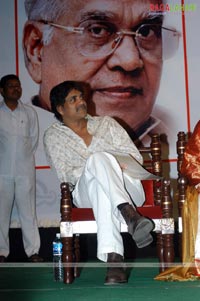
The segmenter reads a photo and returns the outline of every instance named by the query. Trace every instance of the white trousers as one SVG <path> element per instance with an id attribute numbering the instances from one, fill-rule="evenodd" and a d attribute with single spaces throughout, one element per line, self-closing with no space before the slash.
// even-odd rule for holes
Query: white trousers
<path id="1" fill-rule="evenodd" d="M 75 187 L 73 194 L 74 203 L 77 207 L 88 208 L 92 207 L 97 224 L 97 257 L 101 260 L 107 262 L 107 254 L 113 252 L 117 253 L 123 256 L 124 250 L 122 238 L 120 232 L 120 223 L 125 223 L 125 222 L 117 206 L 120 204 L 127 202 L 133 205 L 133 201 L 137 207 L 137 202 L 134 200 L 138 200 L 140 204 L 144 202 L 144 192 L 140 180 L 132 179 L 132 182 L 134 189 L 132 189 L 132 195 L 130 196 L 125 187 L 125 182 L 122 170 L 114 156 L 105 152 L 98 152 L 90 156 L 87 161 L 84 170 Z"/>
<path id="2" fill-rule="evenodd" d="M 40 238 L 38 229 L 37 224 L 36 214 L 35 193 L 35 181 L 33 178 L 31 179 L 27 176 L 16 176 L 15 178 L 11 177 L 4 176 L 0 176 L 0 255 L 7 257 L 9 253 L 9 230 L 11 215 L 12 210 L 14 201 L 17 209 L 22 230 L 23 242 L 25 251 L 28 257 L 39 251 L 40 245 Z"/>

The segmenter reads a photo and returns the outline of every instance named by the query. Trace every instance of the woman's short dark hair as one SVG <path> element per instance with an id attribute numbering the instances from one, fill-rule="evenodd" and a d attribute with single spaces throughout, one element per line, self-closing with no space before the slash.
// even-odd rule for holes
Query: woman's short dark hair
<path id="1" fill-rule="evenodd" d="M 55 116 L 59 121 L 62 121 L 62 117 L 58 111 L 57 112 L 57 107 L 61 105 L 62 106 L 64 105 L 67 95 L 74 89 L 79 91 L 85 95 L 87 90 L 88 90 L 88 86 L 86 83 L 75 81 L 65 81 L 61 83 L 52 88 L 51 92 L 50 90 L 50 95 L 51 109 Z"/>

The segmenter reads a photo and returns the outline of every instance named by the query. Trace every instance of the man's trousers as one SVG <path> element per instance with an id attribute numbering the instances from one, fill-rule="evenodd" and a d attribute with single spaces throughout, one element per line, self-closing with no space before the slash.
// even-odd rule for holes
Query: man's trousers
<path id="1" fill-rule="evenodd" d="M 88 159 L 82 174 L 77 183 L 73 192 L 74 203 L 77 207 L 88 208 L 92 207 L 97 224 L 97 257 L 101 260 L 107 262 L 107 254 L 113 252 L 117 253 L 123 256 L 124 250 L 122 238 L 120 232 L 120 224 L 125 222 L 117 206 L 123 203 L 128 203 L 134 205 L 141 205 L 144 201 L 144 192 L 140 180 L 132 179 L 132 193 L 131 197 L 126 189 L 125 177 L 119 164 L 113 155 L 105 152 L 98 152 L 91 155 Z"/>
<path id="2" fill-rule="evenodd" d="M 9 253 L 9 229 L 12 210 L 14 201 L 18 212 L 19 218 L 21 224 L 23 241 L 25 251 L 28 257 L 38 252 L 40 247 L 40 240 L 36 216 L 35 191 L 35 180 L 33 177 L 23 176 L 17 176 L 13 177 L 5 176 L 0 176 L 0 255 L 7 257 Z"/>

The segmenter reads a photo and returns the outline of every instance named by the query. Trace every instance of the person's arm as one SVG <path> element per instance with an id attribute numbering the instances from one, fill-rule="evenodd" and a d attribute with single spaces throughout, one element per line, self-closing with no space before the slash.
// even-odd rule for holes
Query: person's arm
<path id="1" fill-rule="evenodd" d="M 39 133 L 39 127 L 37 114 L 31 107 L 32 111 L 31 120 L 30 133 L 32 145 L 32 149 L 33 153 L 35 152 L 38 145 Z"/>
<path id="2" fill-rule="evenodd" d="M 44 135 L 43 139 L 44 147 L 47 158 L 48 161 L 51 167 L 56 171 L 58 178 L 61 182 L 69 182 L 73 184 L 77 183 L 76 182 L 76 179 L 80 176 L 81 170 L 78 169 L 71 165 L 67 158 L 66 150 L 64 145 L 65 145 L 58 136 L 51 132 L 47 130 Z"/>
<path id="3" fill-rule="evenodd" d="M 143 162 L 143 158 L 139 151 L 132 140 L 131 139 L 126 131 L 118 122 L 113 119 L 111 119 L 111 123 L 110 130 L 112 132 L 113 142 L 118 148 L 119 150 L 119 152 L 123 152 L 129 154 L 135 158 L 138 162 L 142 164 Z"/>

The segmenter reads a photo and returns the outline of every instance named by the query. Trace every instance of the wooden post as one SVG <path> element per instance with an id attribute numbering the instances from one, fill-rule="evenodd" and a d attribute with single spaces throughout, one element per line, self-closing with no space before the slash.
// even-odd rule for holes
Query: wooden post
<path id="1" fill-rule="evenodd" d="M 161 145 L 160 138 L 159 134 L 156 134 L 152 135 L 151 147 L 152 165 L 152 173 L 158 176 L 162 176 L 162 166 L 161 149 Z M 155 205 L 161 205 L 162 193 L 162 189 L 161 180 L 155 180 L 154 183 L 154 195 Z"/>
<path id="2" fill-rule="evenodd" d="M 164 180 L 163 183 L 162 199 L 162 203 L 161 205 L 163 214 L 163 218 L 172 218 L 173 216 L 173 206 L 171 196 L 170 180 Z M 169 264 L 173 262 L 174 262 L 174 244 L 173 237 L 174 239 L 174 234 L 170 233 L 164 233 L 163 236 L 163 242 L 164 250 L 163 254 L 164 262 Z M 164 267 L 165 270 L 168 267 Z"/>
<path id="3" fill-rule="evenodd" d="M 185 200 L 186 191 L 187 181 L 185 177 L 181 175 L 181 167 L 183 160 L 185 148 L 187 141 L 185 131 L 184 133 L 183 131 L 178 133 L 177 144 L 176 143 L 177 151 L 177 167 L 178 177 L 177 182 L 178 202 L 178 217 L 179 243 L 179 255 L 181 258 L 182 260 L 182 210 L 183 204 Z"/>
<path id="4" fill-rule="evenodd" d="M 73 282 L 74 278 L 74 268 L 72 267 L 73 259 L 73 235 L 71 229 L 72 214 L 71 197 L 70 193 L 69 184 L 67 183 L 62 183 L 61 186 L 61 205 L 60 209 L 61 215 L 61 221 L 60 226 L 61 240 L 63 245 L 63 249 L 62 260 L 64 268 L 64 283 L 65 283 L 69 284 Z"/>
<path id="5" fill-rule="evenodd" d="M 161 149 L 161 145 L 160 138 L 159 134 L 155 134 L 151 136 L 151 146 L 150 144 L 152 163 L 152 173 L 158 176 L 162 176 L 162 166 Z M 160 265 L 160 272 L 164 270 L 164 252 L 163 237 L 162 233 L 157 232 L 159 233 L 156 234 L 157 239 L 156 244 L 157 250 L 157 254 L 159 259 Z M 153 183 L 153 191 L 154 195 L 155 205 L 161 206 L 162 196 L 162 180 L 154 180 Z"/>
<path id="6" fill-rule="evenodd" d="M 179 132 L 177 136 L 178 136 L 176 147 L 177 147 L 177 165 L 178 177 L 180 177 L 181 173 L 181 167 L 186 144 L 187 143 L 186 138 L 186 134 L 183 132 Z"/>
<path id="7" fill-rule="evenodd" d="M 76 263 L 79 263 L 80 261 L 80 245 L 79 234 L 76 234 L 74 240 L 74 253 L 75 257 L 74 259 Z M 80 271 L 79 267 L 75 265 L 74 270 L 74 277 L 76 278 L 80 276 Z"/>
<path id="8" fill-rule="evenodd" d="M 179 255 L 182 261 L 182 231 L 183 227 L 182 222 L 182 210 L 183 206 L 186 196 L 187 179 L 183 176 L 179 176 L 177 183 L 178 189 L 178 215 L 179 213 L 178 222 L 178 228 L 179 234 L 178 232 L 179 240 Z"/>

